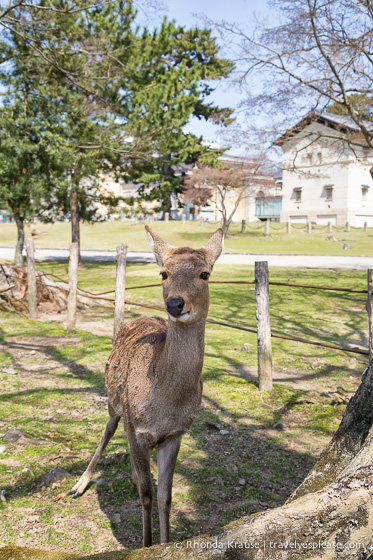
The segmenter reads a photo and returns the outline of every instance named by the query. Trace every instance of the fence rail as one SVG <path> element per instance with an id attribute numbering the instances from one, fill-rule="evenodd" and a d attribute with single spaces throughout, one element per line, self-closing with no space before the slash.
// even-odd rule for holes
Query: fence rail
<path id="1" fill-rule="evenodd" d="M 268 280 L 268 274 L 264 275 L 264 285 L 259 270 L 269 270 L 266 262 L 256 263 L 254 280 L 233 280 L 229 281 L 211 280 L 209 284 L 256 285 L 257 329 L 222 321 L 212 318 L 207 319 L 208 323 L 255 334 L 257 335 L 258 341 L 259 384 L 261 389 L 270 389 L 272 385 L 271 358 L 271 345 L 267 342 L 272 338 L 282 339 L 340 351 L 368 356 L 371 362 L 373 355 L 373 271 L 368 269 L 368 290 L 354 288 L 290 283 Z M 305 289 L 342 292 L 368 295 L 367 308 L 369 320 L 369 349 L 328 343 L 315 340 L 309 340 L 299 337 L 272 332 L 270 326 L 269 297 L 267 303 L 265 293 L 269 294 L 269 286 L 276 286 Z M 71 247 L 69 265 L 69 281 L 53 273 L 36 275 L 36 284 L 41 283 L 40 276 L 55 278 L 66 285 L 58 288 L 68 296 L 68 330 L 75 328 L 76 300 L 78 294 L 93 300 L 101 300 L 111 303 L 114 307 L 115 322 L 114 333 L 115 335 L 124 319 L 124 304 L 142 308 L 152 309 L 166 313 L 164 306 L 152 305 L 126 299 L 125 291 L 129 290 L 161 287 L 161 283 L 156 283 L 129 287 L 125 285 L 126 247 L 122 246 L 117 248 L 120 258 L 117 267 L 116 289 L 102 292 L 92 292 L 78 287 L 78 270 L 75 247 Z M 31 275 L 34 261 L 32 257 L 32 244 L 29 244 L 30 250 L 30 256 L 29 263 Z M 35 309 L 31 302 L 29 309 L 30 316 L 35 319 Z M 260 308 L 265 309 L 268 303 L 268 317 L 263 311 L 259 312 Z M 106 296 L 116 293 L 120 295 L 114 299 Z M 43 287 L 57 288 L 44 282 Z M 8 274 L 8 278 L 20 278 L 15 275 Z M 263 283 L 262 290 L 258 290 L 258 283 Z M 264 337 L 267 341 L 263 346 L 262 342 Z M 266 359 L 262 360 L 265 353 Z M 264 314 L 264 319 L 260 318 Z"/>

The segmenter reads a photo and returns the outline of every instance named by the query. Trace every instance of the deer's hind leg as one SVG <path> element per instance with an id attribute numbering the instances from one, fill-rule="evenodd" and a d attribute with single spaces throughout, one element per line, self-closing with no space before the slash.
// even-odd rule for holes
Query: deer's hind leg
<path id="1" fill-rule="evenodd" d="M 106 425 L 105 429 L 97 449 L 86 470 L 78 481 L 74 486 L 66 495 L 73 495 L 73 498 L 77 498 L 83 494 L 92 477 L 95 467 L 100 459 L 102 454 L 111 438 L 112 438 L 116 430 L 121 417 L 116 414 L 109 402 L 108 407 L 110 418 Z"/>
<path id="2" fill-rule="evenodd" d="M 130 450 L 132 474 L 132 479 L 136 481 L 142 507 L 143 521 L 143 546 L 147 547 L 152 545 L 152 515 L 153 493 L 153 487 L 150 466 L 150 452 L 145 439 L 141 434 L 136 434 L 132 428 L 127 427 L 127 436 Z"/>
<path id="3" fill-rule="evenodd" d="M 180 435 L 173 435 L 168 438 L 158 446 L 158 453 L 157 457 L 158 467 L 158 506 L 160 526 L 160 544 L 169 542 L 169 522 L 171 506 L 173 476 L 182 436 Z"/>

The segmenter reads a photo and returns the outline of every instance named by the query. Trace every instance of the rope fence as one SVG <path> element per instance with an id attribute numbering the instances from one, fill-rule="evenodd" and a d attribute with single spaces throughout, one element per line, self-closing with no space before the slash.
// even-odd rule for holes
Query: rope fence
<path id="1" fill-rule="evenodd" d="M 357 348 L 352 348 L 338 345 L 334 345 L 326 343 L 311 341 L 302 338 L 283 335 L 278 334 L 271 332 L 271 337 L 276 338 L 284 339 L 311 345 L 328 348 L 335 349 L 347 352 L 360 354 L 365 355 L 369 355 L 369 351 Z M 220 321 L 218 321 L 215 319 L 208 318 L 206 321 L 209 323 L 219 325 L 238 330 L 252 333 L 256 334 L 258 333 L 257 329 L 253 329 L 248 327 L 244 327 Z M 126 304 L 157 310 L 166 313 L 165 308 L 157 306 L 153 306 L 145 304 L 141 304 L 127 300 L 124 300 Z"/>
<path id="2" fill-rule="evenodd" d="M 289 283 L 274 281 L 269 281 L 268 285 L 275 285 L 287 287 L 295 287 L 307 289 L 322 290 L 349 292 L 367 294 L 368 290 L 344 287 L 336 287 L 317 285 L 309 285 L 293 283 Z M 234 281 L 232 280 L 228 281 L 210 280 L 208 284 L 223 284 L 254 285 L 256 280 L 238 280 Z M 99 296 L 115 293 L 115 290 L 111 290 L 103 292 L 91 292 L 79 287 L 79 291 L 89 294 L 92 298 L 96 298 L 105 299 Z M 162 283 L 155 283 L 153 284 L 134 286 L 126 286 L 126 291 L 128 290 L 141 289 L 155 287 L 161 287 Z M 44 273 L 37 276 L 45 276 L 54 277 L 65 283 L 68 283 L 68 281 L 52 273 L 48 274 Z M 8 277 L 19 278 L 16 276 L 10 276 Z M 48 287 L 54 287 L 53 285 Z"/>
<path id="3" fill-rule="evenodd" d="M 31 305 L 36 310 L 37 300 L 37 285 L 42 285 L 43 288 L 54 290 L 58 289 L 68 296 L 67 311 L 70 309 L 70 324 L 75 325 L 76 303 L 77 295 L 89 299 L 96 300 L 99 306 L 100 301 L 110 303 L 114 308 L 114 313 L 116 313 L 117 300 L 106 296 L 120 292 L 123 296 L 121 300 L 122 308 L 115 331 L 124 319 L 124 310 L 123 301 L 127 305 L 159 311 L 166 313 L 164 306 L 153 305 L 125 299 L 125 290 L 144 289 L 163 286 L 160 282 L 143 285 L 125 287 L 126 246 L 117 247 L 122 250 L 122 262 L 122 273 L 117 275 L 116 286 L 115 290 L 108 290 L 101 292 L 94 292 L 78 287 L 77 283 L 78 269 L 76 265 L 74 273 L 75 301 L 71 305 L 71 271 L 75 267 L 69 267 L 69 279 L 67 280 L 53 273 L 48 274 L 43 272 L 30 274 L 31 268 L 35 266 L 33 256 L 33 244 L 29 243 L 30 257 L 28 261 L 29 266 L 28 275 L 24 270 L 21 277 L 5 271 L 1 265 L 2 272 L 7 279 L 16 279 L 23 282 L 27 281 L 29 310 Z M 257 310 L 261 297 L 264 302 L 263 309 L 268 309 L 267 328 L 268 339 L 275 338 L 351 353 L 367 356 L 372 360 L 373 346 L 373 305 L 367 305 L 369 317 L 369 349 L 341 345 L 313 340 L 309 340 L 299 337 L 271 332 L 269 320 L 269 286 L 274 286 L 362 294 L 368 295 L 368 302 L 373 300 L 373 270 L 368 270 L 368 289 L 359 289 L 355 288 L 293 283 L 287 282 L 269 281 L 268 274 L 268 262 L 263 262 L 255 264 L 255 280 L 211 280 L 209 284 L 255 285 L 255 295 Z M 206 319 L 208 323 L 255 334 L 259 337 L 259 332 L 263 332 L 263 327 L 260 323 L 260 316 L 257 312 L 257 329 L 252 328 L 211 318 Z M 57 279 L 62 285 L 57 283 L 53 285 L 41 280 L 42 277 Z M 9 287 L 1 291 L 0 296 L 8 297 Z M 271 348 L 262 351 L 270 352 L 269 364 L 271 369 Z M 258 284 L 262 284 L 262 289 L 259 296 Z M 260 352 L 258 343 L 258 363 L 260 363 Z M 271 378 L 272 373 L 266 372 L 267 379 Z M 29 301 L 32 296 L 35 301 Z M 35 287 L 29 282 L 34 282 Z"/>

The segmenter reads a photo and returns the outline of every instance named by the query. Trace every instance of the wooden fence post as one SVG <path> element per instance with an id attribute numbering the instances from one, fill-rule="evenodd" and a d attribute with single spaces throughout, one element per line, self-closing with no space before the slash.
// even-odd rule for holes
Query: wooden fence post
<path id="1" fill-rule="evenodd" d="M 169 220 L 169 212 L 165 212 L 164 220 L 167 224 Z"/>
<path id="2" fill-rule="evenodd" d="M 34 320 L 37 319 L 37 287 L 36 283 L 35 262 L 34 240 L 30 237 L 26 238 L 27 258 L 27 271 L 28 293 L 28 299 L 29 317 Z"/>
<path id="3" fill-rule="evenodd" d="M 308 222 L 307 223 L 307 233 L 311 234 L 312 232 L 312 225 L 310 221 Z"/>
<path id="4" fill-rule="evenodd" d="M 287 223 L 287 233 L 290 234 L 291 234 L 291 224 L 290 219 Z"/>
<path id="5" fill-rule="evenodd" d="M 350 222 L 347 221 L 346 224 L 346 232 L 350 232 Z"/>
<path id="6" fill-rule="evenodd" d="M 125 279 L 126 269 L 127 247 L 126 245 L 121 245 L 117 247 L 117 254 L 116 275 L 115 298 L 114 323 L 114 338 L 124 321 L 125 307 Z"/>
<path id="7" fill-rule="evenodd" d="M 205 223 L 205 221 L 203 217 L 201 217 L 199 223 L 200 226 L 203 227 L 204 227 Z"/>
<path id="8" fill-rule="evenodd" d="M 368 230 L 368 222 L 364 222 L 364 232 L 367 232 Z"/>
<path id="9" fill-rule="evenodd" d="M 269 302 L 269 283 L 268 262 L 265 261 L 261 262 L 255 262 L 255 286 L 256 308 L 257 330 L 258 373 L 259 381 L 259 391 L 272 390 L 272 359 L 271 336 Z"/>
<path id="10" fill-rule="evenodd" d="M 186 217 L 184 213 L 182 215 L 182 224 L 185 224 L 186 222 Z"/>
<path id="11" fill-rule="evenodd" d="M 241 233 L 245 233 L 246 231 L 246 220 L 242 220 L 241 225 Z"/>
<path id="12" fill-rule="evenodd" d="M 367 273 L 368 289 L 368 294 L 367 307 L 369 322 L 369 362 L 371 363 L 373 356 L 373 269 L 368 269 Z"/>
<path id="13" fill-rule="evenodd" d="M 265 235 L 268 236 L 270 232 L 270 224 L 269 220 L 266 220 L 265 223 Z"/>
<path id="14" fill-rule="evenodd" d="M 330 222 L 328 222 L 328 227 L 327 231 L 328 233 L 332 233 L 332 223 Z"/>
<path id="15" fill-rule="evenodd" d="M 69 259 L 69 290 L 67 308 L 67 331 L 75 329 L 76 325 L 77 292 L 78 275 L 79 255 L 79 244 L 76 242 L 70 244 Z"/>

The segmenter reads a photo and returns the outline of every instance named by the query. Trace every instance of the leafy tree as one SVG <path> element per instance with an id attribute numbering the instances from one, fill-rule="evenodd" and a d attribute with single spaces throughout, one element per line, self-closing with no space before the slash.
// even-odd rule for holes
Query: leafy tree
<path id="1" fill-rule="evenodd" d="M 353 94 L 349 96 L 349 103 L 360 113 L 362 118 L 366 121 L 373 121 L 373 98 L 371 95 L 361 94 Z M 334 103 L 327 107 L 327 112 L 344 116 L 349 116 L 348 109 L 343 105 L 339 103 Z"/>
<path id="2" fill-rule="evenodd" d="M 9 24 L 0 47 L 0 56 L 7 62 L 0 77 L 3 84 L 10 90 L 14 87 L 14 67 L 19 78 L 26 80 L 27 65 L 33 64 L 34 82 L 39 84 L 38 95 L 33 98 L 34 104 L 44 97 L 53 100 L 57 120 L 60 124 L 58 143 L 62 143 L 66 172 L 64 181 L 52 200 L 57 211 L 70 209 L 73 241 L 79 241 L 79 219 L 96 219 L 97 203 L 104 203 L 113 208 L 118 201 L 114 198 L 102 195 L 97 187 L 98 178 L 108 172 L 140 182 L 143 196 L 148 200 L 161 200 L 164 208 L 168 207 L 171 193 L 182 191 L 182 174 L 175 168 L 181 163 L 191 163 L 198 158 L 208 163 L 215 162 L 219 152 L 212 153 L 198 138 L 181 130 L 192 115 L 226 124 L 230 121 L 230 110 L 216 108 L 204 100 L 212 90 L 207 81 L 227 75 L 232 67 L 230 62 L 217 57 L 218 49 L 208 30 L 187 30 L 165 20 L 160 30 L 152 33 L 145 29 L 141 34 L 134 24 L 136 15 L 130 2 L 94 2 L 83 11 L 75 9 L 75 2 L 52 0 L 47 3 L 40 1 L 20 5 L 11 12 L 21 31 Z"/>
<path id="3" fill-rule="evenodd" d="M 186 178 L 185 182 L 187 189 L 186 193 L 194 189 L 210 189 L 211 193 L 210 199 L 213 195 L 214 190 L 217 194 L 217 206 L 222 218 L 222 228 L 226 236 L 235 214 L 241 202 L 247 198 L 252 196 L 261 191 L 266 195 L 266 190 L 273 186 L 272 182 L 268 180 L 269 176 L 265 174 L 265 169 L 266 161 L 258 159 L 248 163 L 236 166 L 229 167 L 220 163 L 220 168 L 214 168 L 202 165 L 188 177 Z M 236 196 L 232 205 L 228 204 L 229 195 L 233 190 Z"/>
<path id="4" fill-rule="evenodd" d="M 117 71 L 117 64 L 112 64 L 113 51 L 123 59 L 123 52 L 130 57 L 131 26 L 134 16 L 129 2 L 92 2 L 87 12 L 73 9 L 75 2 L 65 2 L 63 8 L 58 0 L 48 2 L 47 10 L 43 11 L 44 2 L 35 2 L 12 10 L 23 33 L 12 27 L 3 33 L 0 51 L 4 63 L 0 78 L 1 82 L 11 93 L 14 89 L 27 91 L 31 82 L 35 94 L 27 99 L 27 107 L 39 116 L 39 121 L 35 121 L 35 128 L 42 122 L 47 125 L 49 116 L 45 111 L 45 106 L 53 106 L 53 121 L 59 123 L 57 127 L 49 127 L 49 139 L 52 145 L 59 145 L 65 165 L 64 180 L 59 184 L 60 188 L 48 197 L 49 216 L 69 211 L 71 215 L 72 231 L 72 240 L 79 242 L 79 219 L 91 220 L 98 217 L 97 206 L 104 204 L 111 208 L 119 202 L 113 196 L 105 196 L 98 187 L 98 177 L 111 169 L 117 158 L 117 154 L 129 151 L 128 143 L 124 145 L 125 135 L 120 131 L 121 125 L 115 120 L 120 112 L 113 107 L 118 101 L 118 86 L 114 86 L 114 77 L 112 73 Z M 29 205 L 27 210 L 30 215 L 34 207 Z M 14 168 L 15 176 L 20 166 Z"/>
<path id="5" fill-rule="evenodd" d="M 232 109 L 220 108 L 207 100 L 213 89 L 211 82 L 218 79 L 227 77 L 233 68 L 233 63 L 218 56 L 219 48 L 209 29 L 186 29 L 176 25 L 174 21 L 164 20 L 160 29 L 150 33 L 146 28 L 138 42 L 138 48 L 142 53 L 142 58 L 131 80 L 130 87 L 137 92 L 131 105 L 131 123 L 134 136 L 139 137 L 150 133 L 149 157 L 126 168 L 124 176 L 138 185 L 142 200 L 159 202 L 158 210 L 170 211 L 172 193 L 179 194 L 184 190 L 184 179 L 187 167 L 181 164 L 192 164 L 198 160 L 207 165 L 217 165 L 217 160 L 224 150 L 212 150 L 203 143 L 202 139 L 184 131 L 183 127 L 188 123 L 191 117 L 208 120 L 225 126 L 232 122 Z"/>
<path id="6" fill-rule="evenodd" d="M 55 105 L 48 96 L 41 96 L 35 76 L 37 75 L 37 61 L 29 57 L 28 47 L 21 43 L 17 45 L 19 52 L 18 61 L 14 62 L 9 70 L 0 72 L 1 83 L 8 88 L 0 112 L 0 136 L 1 140 L 0 157 L 0 204 L 11 211 L 16 222 L 18 233 L 15 256 L 15 264 L 19 266 L 23 265 L 22 254 L 24 239 L 24 222 L 36 216 L 47 221 L 51 216 L 51 200 L 58 187 L 63 183 L 63 174 L 65 166 L 65 154 L 61 132 L 61 124 L 56 116 Z M 3 60 L 8 55 L 5 48 L 1 53 Z"/>

